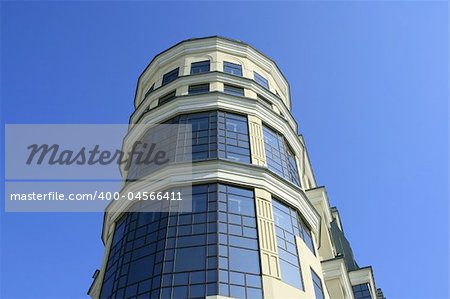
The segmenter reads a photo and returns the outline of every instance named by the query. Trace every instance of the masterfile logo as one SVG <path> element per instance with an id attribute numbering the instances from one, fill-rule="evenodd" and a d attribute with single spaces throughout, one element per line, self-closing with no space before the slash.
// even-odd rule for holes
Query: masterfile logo
<path id="1" fill-rule="evenodd" d="M 192 171 L 191 125 L 182 124 L 96 125 L 65 124 L 39 125 L 6 125 L 5 144 L 6 172 L 5 205 L 6 211 L 104 211 L 106 207 L 113 210 L 120 205 L 120 212 L 126 204 L 118 204 L 117 201 L 147 201 L 143 211 L 158 211 L 173 207 L 174 203 L 184 211 L 189 210 L 190 191 Z M 144 184 L 145 190 L 135 191 Z M 176 185 L 178 189 L 166 187 Z M 180 199 L 188 203 L 182 205 Z M 172 204 L 159 204 L 164 201 Z"/>

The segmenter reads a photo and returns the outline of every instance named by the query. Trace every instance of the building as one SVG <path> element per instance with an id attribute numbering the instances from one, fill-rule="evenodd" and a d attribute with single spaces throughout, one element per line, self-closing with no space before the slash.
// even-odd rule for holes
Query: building
<path id="1" fill-rule="evenodd" d="M 330 206 L 325 187 L 317 186 L 303 137 L 298 134 L 297 124 L 290 112 L 292 103 L 288 82 L 275 62 L 248 44 L 235 40 L 215 36 L 185 40 L 155 56 L 139 78 L 134 102 L 136 109 L 130 119 L 131 124 L 182 119 L 192 125 L 192 166 L 193 194 L 204 201 L 201 208 L 191 213 L 180 215 L 159 214 L 154 217 L 145 217 L 145 213 L 105 213 L 102 237 L 106 249 L 101 269 L 95 272 L 88 294 L 93 298 L 310 298 L 348 299 L 377 298 L 382 292 L 376 288 L 372 267 L 358 267 L 344 232 L 338 210 Z"/>

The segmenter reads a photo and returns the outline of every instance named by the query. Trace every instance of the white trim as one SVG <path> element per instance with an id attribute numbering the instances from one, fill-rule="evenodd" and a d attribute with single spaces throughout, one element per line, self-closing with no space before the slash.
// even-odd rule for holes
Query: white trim
<path id="1" fill-rule="evenodd" d="M 250 60 L 269 73 L 278 85 L 285 89 L 286 104 L 290 110 L 291 104 L 289 86 L 287 81 L 284 78 L 273 61 L 258 52 L 250 46 L 234 41 L 217 37 L 185 41 L 172 48 L 171 48 L 164 52 L 159 54 L 144 72 L 139 79 L 135 101 L 134 100 L 135 106 L 138 106 L 143 94 L 142 83 L 150 79 L 150 78 L 157 70 L 165 65 L 170 64 L 182 57 L 189 54 L 203 53 L 209 51 L 221 51 L 235 56 L 244 57 Z"/>
<path id="2" fill-rule="evenodd" d="M 296 132 L 292 129 L 288 123 L 272 110 L 258 100 L 244 97 L 238 97 L 222 93 L 213 93 L 191 96 L 180 97 L 156 109 L 145 114 L 139 121 L 140 124 L 156 124 L 175 116 L 179 114 L 192 113 L 209 110 L 223 109 L 228 111 L 255 116 L 283 135 L 287 140 L 294 152 L 295 156 L 301 157 L 304 150 Z M 133 125 L 130 125 L 130 130 L 128 134 L 124 139 L 124 146 L 123 151 L 127 151 L 126 145 L 131 143 L 138 138 L 137 133 L 133 131 Z"/>
<path id="3" fill-rule="evenodd" d="M 351 281 L 350 280 L 345 263 L 343 258 L 337 258 L 329 260 L 323 261 L 321 263 L 322 267 L 323 275 L 325 282 L 335 279 L 339 279 L 340 283 L 345 294 L 344 299 L 354 299 Z"/>
<path id="4" fill-rule="evenodd" d="M 349 276 L 352 286 L 367 283 L 369 284 L 372 298 L 377 298 L 376 296 L 376 292 L 375 281 L 374 283 L 372 268 L 370 267 L 364 267 L 366 268 L 361 268 L 357 270 L 351 271 L 349 272 Z"/>
<path id="5" fill-rule="evenodd" d="M 302 190 L 274 174 L 265 167 L 250 165 L 222 160 L 210 160 L 194 163 L 192 165 L 192 173 L 190 173 L 190 164 L 183 168 L 180 164 L 172 167 L 168 166 L 160 171 L 151 174 L 151 180 L 153 183 L 150 188 L 148 181 L 138 182 L 126 185 L 120 192 L 123 193 L 152 188 L 150 189 L 157 191 L 157 189 L 162 187 L 167 188 L 184 184 L 206 183 L 220 181 L 225 183 L 236 184 L 250 188 L 258 188 L 263 189 L 298 209 L 310 226 L 313 233 L 318 234 L 320 227 L 320 216 L 311 204 Z M 131 201 L 114 201 L 105 209 L 107 214 L 105 218 L 103 230 L 103 236 L 105 240 L 109 230 L 108 227 L 110 222 L 116 220 L 120 213 L 108 213 L 108 211 L 126 211 L 129 207 Z"/>
<path id="6" fill-rule="evenodd" d="M 325 221 L 327 223 L 328 227 L 332 227 L 330 223 L 333 221 L 333 218 L 328 198 L 325 187 L 322 187 L 324 186 L 313 189 L 305 190 L 305 192 L 308 198 L 313 205 L 319 205 L 322 209 L 326 218 Z"/>

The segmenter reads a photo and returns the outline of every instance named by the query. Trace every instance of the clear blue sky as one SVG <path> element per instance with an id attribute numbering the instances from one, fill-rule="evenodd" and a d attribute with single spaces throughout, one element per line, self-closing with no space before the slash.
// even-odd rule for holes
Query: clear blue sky
<path id="1" fill-rule="evenodd" d="M 246 41 L 275 60 L 290 82 L 293 101 L 293 113 L 306 140 L 318 183 L 326 186 L 332 204 L 339 208 L 347 235 L 360 265 L 373 265 L 377 283 L 389 298 L 447 298 L 448 274 L 448 87 L 448 2 L 392 1 L 354 3 L 355 2 L 251 2 L 230 4 L 199 2 L 182 3 L 127 2 L 1 2 L 1 76 L 2 126 L 6 123 L 126 123 L 133 108 L 133 99 L 138 76 L 155 54 L 186 38 L 214 35 L 221 35 Z M 85 297 L 94 270 L 100 266 L 103 250 L 100 238 L 102 214 L 64 213 L 6 214 L 1 212 L 1 298 Z"/>

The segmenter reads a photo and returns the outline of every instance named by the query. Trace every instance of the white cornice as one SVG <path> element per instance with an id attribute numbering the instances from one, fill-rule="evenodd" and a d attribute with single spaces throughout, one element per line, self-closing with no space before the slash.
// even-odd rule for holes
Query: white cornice
<path id="1" fill-rule="evenodd" d="M 337 279 L 339 280 L 345 294 L 345 299 L 352 299 L 354 298 L 351 281 L 350 280 L 345 263 L 343 258 L 336 258 L 330 260 L 322 261 L 321 263 L 322 267 L 323 275 L 325 282 L 330 280 Z"/>
<path id="2" fill-rule="evenodd" d="M 140 124 L 157 124 L 169 119 L 177 115 L 187 113 L 191 113 L 209 110 L 222 109 L 233 112 L 255 116 L 259 118 L 265 123 L 284 135 L 295 154 L 300 157 L 304 149 L 299 139 L 297 134 L 288 123 L 272 110 L 267 108 L 266 106 L 257 100 L 243 97 L 238 97 L 218 92 L 213 92 L 202 95 L 188 96 L 181 96 L 164 105 L 146 113 L 139 121 Z M 126 143 L 130 144 L 137 139 L 139 132 L 133 132 L 133 125 L 130 125 L 130 132 L 124 139 Z M 127 147 L 122 150 L 126 151 Z"/>
<path id="3" fill-rule="evenodd" d="M 140 119 L 139 124 L 144 125 L 153 124 L 157 124 L 181 114 L 220 109 L 233 112 L 255 116 L 259 118 L 266 124 L 283 134 L 296 156 L 301 157 L 304 150 L 297 134 L 293 130 L 288 123 L 272 110 L 267 108 L 265 105 L 255 99 L 234 96 L 217 92 L 193 96 L 185 96 L 179 97 L 172 101 L 154 110 L 150 111 Z M 124 139 L 124 143 L 123 152 L 130 152 L 129 146 L 135 142 L 143 130 L 134 130 L 131 124 L 129 133 Z M 124 165 L 121 165 L 120 172 L 124 175 Z"/>
<path id="4" fill-rule="evenodd" d="M 264 55 L 260 53 L 252 47 L 246 44 L 218 37 L 211 37 L 211 38 L 188 40 L 177 45 L 169 49 L 162 53 L 158 54 L 142 74 L 138 81 L 138 87 L 135 102 L 136 107 L 142 96 L 142 91 L 140 87 L 141 83 L 147 81 L 151 75 L 155 73 L 160 68 L 175 61 L 181 57 L 191 54 L 200 53 L 208 51 L 220 51 L 228 53 L 228 54 L 247 58 L 272 75 L 272 77 L 278 85 L 283 87 L 286 92 L 286 105 L 291 109 L 291 103 L 289 85 L 279 70 L 275 63 Z"/>
<path id="5" fill-rule="evenodd" d="M 349 276 L 352 286 L 367 283 L 371 286 L 370 287 L 372 298 L 376 298 L 376 289 L 375 282 L 373 276 L 372 268 L 370 266 L 368 267 L 360 268 L 360 269 L 352 271 L 349 272 Z"/>
<path id="6" fill-rule="evenodd" d="M 189 184 L 204 183 L 220 181 L 226 183 L 236 184 L 250 188 L 261 188 L 266 190 L 278 198 L 285 201 L 298 209 L 310 226 L 314 234 L 318 234 L 320 226 L 320 217 L 301 189 L 272 173 L 267 168 L 254 165 L 250 165 L 222 160 L 211 160 L 200 162 L 192 163 L 192 168 L 188 165 L 184 167 L 180 165 L 165 168 L 160 171 L 151 174 L 151 185 L 146 181 L 129 184 L 120 191 L 125 194 L 130 191 L 155 189 L 165 187 L 178 186 L 184 183 Z M 126 211 L 131 201 L 117 201 L 111 203 L 106 209 L 107 216 L 104 222 L 103 237 L 106 241 L 109 223 L 119 217 L 118 213 L 107 213 L 110 211 Z"/>
<path id="7" fill-rule="evenodd" d="M 305 192 L 308 198 L 313 205 L 319 205 L 321 206 L 323 211 L 326 218 L 326 222 L 329 226 L 333 219 L 329 202 L 325 187 L 321 186 L 323 187 L 318 187 L 313 189 L 305 190 Z"/>
<path id="8" fill-rule="evenodd" d="M 184 86 L 208 82 L 210 83 L 215 82 L 219 82 L 227 84 L 232 84 L 241 86 L 246 89 L 252 90 L 271 101 L 285 116 L 293 129 L 293 130 L 297 132 L 298 126 L 296 121 L 285 104 L 282 99 L 278 97 L 252 80 L 245 78 L 238 77 L 217 71 L 196 75 L 182 76 L 171 83 L 159 88 L 153 92 L 139 104 L 138 108 L 134 111 L 130 121 L 130 123 L 135 123 L 139 116 L 144 113 L 145 108 L 162 96 L 174 90 Z"/>
<path id="9" fill-rule="evenodd" d="M 351 271 L 349 272 L 349 276 L 352 283 L 352 285 L 356 285 L 366 283 L 371 283 L 372 279 L 372 269 L 369 267 L 364 267 L 366 268 L 361 268 L 357 270 Z"/>

